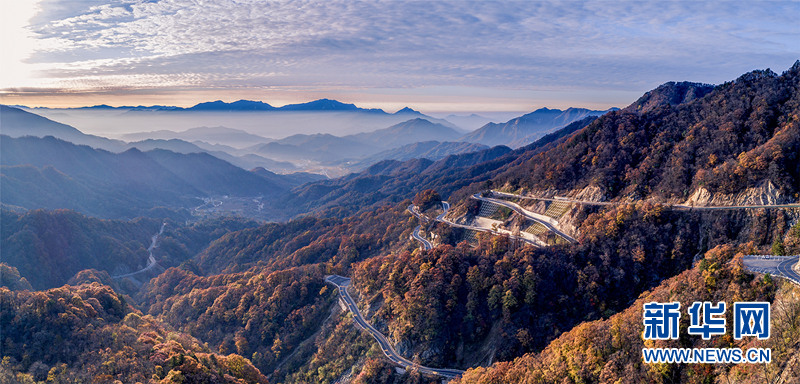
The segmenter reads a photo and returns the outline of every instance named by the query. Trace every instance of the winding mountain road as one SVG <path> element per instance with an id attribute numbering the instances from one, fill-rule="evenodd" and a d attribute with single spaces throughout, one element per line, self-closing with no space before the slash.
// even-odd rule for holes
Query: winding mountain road
<path id="1" fill-rule="evenodd" d="M 506 233 L 500 232 L 487 228 L 469 225 L 459 224 L 446 219 L 445 216 L 450 208 L 450 204 L 446 201 L 442 201 L 443 210 L 444 211 L 433 220 L 444 223 L 450 226 L 482 232 L 486 232 L 498 235 L 507 236 L 513 239 L 525 242 L 538 247 L 546 245 L 520 236 L 516 236 L 510 233 Z M 419 214 L 416 206 L 410 205 L 408 209 L 416 216 L 422 220 L 428 221 L 428 218 Z"/>
<path id="2" fill-rule="evenodd" d="M 420 235 L 421 224 L 416 227 L 412 233 L 411 238 L 412 238 L 418 241 L 422 244 L 422 248 L 429 251 L 433 247 L 431 243 Z M 427 222 L 428 221 L 427 217 L 422 216 L 418 211 L 417 207 L 412 204 L 407 207 L 408 211 L 418 219 L 423 222 Z"/>
<path id="3" fill-rule="evenodd" d="M 800 255 L 790 256 L 753 255 L 745 255 L 742 260 L 745 268 L 751 271 L 761 273 L 768 273 L 773 276 L 784 278 L 800 286 L 800 274 L 792 268 L 797 264 L 800 259 Z"/>
<path id="4" fill-rule="evenodd" d="M 426 250 L 428 250 L 432 249 L 432 244 L 427 240 L 420 236 L 421 225 L 418 225 L 414 230 L 412 234 L 412 237 L 416 240 L 422 243 L 422 248 Z"/>
<path id="5" fill-rule="evenodd" d="M 778 208 L 800 208 L 800 203 L 794 203 L 792 204 L 758 205 L 713 206 L 698 206 L 682 204 L 664 204 L 664 206 L 679 210 L 722 210 L 745 209 Z M 515 198 L 546 201 L 565 202 L 588 205 L 602 205 L 600 206 L 629 204 L 633 202 L 602 202 L 585 200 L 581 200 L 563 197 L 546 198 L 542 197 L 529 196 L 514 194 L 506 192 L 491 190 L 490 192 L 494 195 Z"/>
<path id="6" fill-rule="evenodd" d="M 530 211 L 513 202 L 481 196 L 480 193 L 475 193 L 472 197 L 479 200 L 494 203 L 508 208 L 529 219 L 537 222 L 545 226 L 549 230 L 565 239 L 573 244 L 578 242 L 578 241 L 555 227 L 559 225 L 558 221 L 550 217 Z"/>
<path id="7" fill-rule="evenodd" d="M 153 250 L 157 247 L 157 243 L 159 236 L 163 234 L 164 229 L 166 225 L 166 222 L 164 222 L 161 227 L 158 233 L 151 237 L 151 244 L 147 250 L 149 254 L 148 261 L 145 267 L 139 270 L 129 273 L 120 275 L 112 276 L 112 278 L 123 278 L 128 277 L 147 271 L 151 269 L 156 265 L 156 261 L 153 254 Z"/>
<path id="8" fill-rule="evenodd" d="M 359 327 L 369 332 L 378 343 L 386 357 L 394 363 L 406 369 L 415 369 L 422 373 L 429 374 L 451 379 L 462 375 L 464 371 L 453 369 L 445 369 L 426 367 L 413 362 L 402 357 L 393 347 L 385 336 L 367 322 L 357 307 L 355 302 L 346 290 L 352 279 L 337 275 L 330 276 L 326 276 L 325 281 L 334 285 L 339 289 L 340 297 L 353 315 L 354 320 Z"/>
<path id="9" fill-rule="evenodd" d="M 793 268 L 800 260 L 800 255 L 791 256 L 747 255 L 743 257 L 743 266 L 750 271 L 761 273 L 768 273 L 774 276 L 786 279 L 800 286 L 800 273 Z M 722 210 L 776 208 L 800 208 L 800 204 L 751 205 L 721 206 L 694 206 L 682 204 L 669 204 L 665 206 L 678 210 Z M 563 197 L 545 198 L 519 195 L 495 190 L 491 190 L 492 195 L 514 198 L 574 203 L 592 205 L 616 205 L 627 204 L 624 202 L 598 202 L 572 199 Z M 511 208 L 518 205 L 512 202 L 506 202 L 501 200 L 483 197 L 476 193 L 473 197 L 481 200 L 490 201 Z M 525 215 L 527 217 L 535 220 L 535 218 Z M 524 213 L 517 210 L 518 213 Z M 548 225 L 540 221 L 538 222 Z"/>
<path id="10" fill-rule="evenodd" d="M 442 221 L 445 215 L 446 215 L 450 208 L 450 204 L 446 201 L 441 201 L 443 208 L 443 213 L 442 213 L 435 218 L 436 221 Z"/>

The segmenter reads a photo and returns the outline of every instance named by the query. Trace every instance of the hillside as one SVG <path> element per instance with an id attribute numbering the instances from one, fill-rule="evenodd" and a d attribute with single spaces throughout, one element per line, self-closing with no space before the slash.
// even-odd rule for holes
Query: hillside
<path id="1" fill-rule="evenodd" d="M 113 151 L 118 151 L 125 147 L 125 143 L 117 140 L 113 140 L 98 136 L 85 134 L 74 127 L 54 121 L 44 117 L 16 108 L 0 105 L 0 127 L 2 127 L 2 134 L 14 138 L 26 136 L 31 136 L 40 137 L 50 136 L 81 145 L 86 145 L 97 148 Z"/>
<path id="2" fill-rule="evenodd" d="M 312 335 L 315 329 L 340 325 L 324 322 L 324 298 L 311 295 L 314 291 L 330 292 L 319 285 L 323 270 L 354 276 L 353 294 L 358 294 L 375 324 L 392 337 L 401 352 L 430 364 L 465 367 L 489 360 L 506 360 L 544 348 L 549 341 L 587 319 L 600 319 L 629 307 L 640 293 L 689 267 L 700 250 L 731 242 L 755 244 L 762 248 L 771 244 L 774 234 L 783 232 L 788 219 L 780 209 L 769 213 L 714 210 L 705 215 L 666 210 L 662 206 L 643 204 L 619 207 L 601 212 L 583 211 L 581 245 L 548 249 L 522 248 L 502 238 L 480 237 L 477 248 L 452 243 L 427 251 L 410 251 L 417 246 L 406 239 L 417 221 L 404 211 L 408 201 L 386 208 L 342 220 L 311 217 L 229 233 L 213 243 L 194 259 L 195 267 L 170 271 L 154 280 L 142 295 L 153 313 L 199 338 L 219 343 L 222 350 L 258 354 L 253 361 L 265 373 L 281 366 L 281 375 L 289 373 L 307 377 L 330 377 L 351 368 L 368 369 L 354 362 L 353 354 L 364 353 L 359 344 L 331 349 L 338 338 L 356 337 L 357 329 Z M 257 323 L 270 332 L 266 340 L 246 325 Z M 300 371 L 286 371 L 281 359 L 288 355 Z M 460 236 L 448 236 L 445 229 L 435 228 L 446 242 L 460 242 Z M 324 355 L 307 367 L 301 358 L 317 353 Z M 329 363 L 334 372 L 318 372 L 312 367 Z M 226 314 L 247 313 L 247 321 Z M 297 315 L 286 318 L 283 311 L 294 311 Z M 302 341 L 311 336 L 316 347 Z"/>
<path id="3" fill-rule="evenodd" d="M 688 382 L 715 382 L 733 380 L 738 383 L 793 382 L 800 373 L 800 366 L 797 359 L 800 354 L 796 344 L 800 334 L 796 321 L 800 308 L 797 288 L 791 284 L 782 284 L 766 276 L 756 276 L 743 270 L 741 264 L 741 255 L 752 251 L 742 247 L 737 248 L 726 245 L 713 248 L 694 268 L 665 281 L 657 287 L 645 293 L 627 309 L 606 319 L 586 322 L 559 337 L 540 353 L 526 355 L 508 362 L 497 363 L 489 367 L 469 370 L 457 383 L 523 382 L 554 383 L 644 382 L 655 383 Z M 771 337 L 766 340 L 751 338 L 736 340 L 730 337 L 719 337 L 706 341 L 696 337 L 645 344 L 641 337 L 643 331 L 642 308 L 644 303 L 677 301 L 683 303 L 690 303 L 699 301 L 730 302 L 732 297 L 740 301 L 767 301 L 773 303 L 771 330 Z M 736 347 L 745 348 L 759 347 L 772 349 L 773 362 L 751 369 L 752 365 L 670 364 L 657 365 L 642 364 L 642 352 L 643 347 L 716 348 Z"/>
<path id="4" fill-rule="evenodd" d="M 369 259 L 354 266 L 352 288 L 369 307 L 373 322 L 382 325 L 384 333 L 393 338 L 400 351 L 432 366 L 467 367 L 497 360 L 508 360 L 527 352 L 540 350 L 561 333 L 570 330 L 581 322 L 607 317 L 630 306 L 640 293 L 689 268 L 695 255 L 706 249 L 732 242 L 769 246 L 773 234 L 785 232 L 785 212 L 778 211 L 763 215 L 721 211 L 705 214 L 696 214 L 665 210 L 661 205 L 637 204 L 593 212 L 582 212 L 580 245 L 545 248 L 524 247 L 502 238 L 480 238 L 475 249 L 462 242 L 457 247 L 439 246 L 430 251 L 395 254 Z M 714 226 L 709 223 L 728 223 L 728 226 Z M 771 233 L 763 234 L 761 227 L 770 229 Z M 444 237 L 445 230 L 433 229 Z"/>
<path id="5" fill-rule="evenodd" d="M 149 245 L 151 236 L 159 231 L 160 223 L 153 219 L 142 219 L 130 222 L 92 219 L 71 211 L 48 211 L 38 210 L 18 215 L 2 209 L 2 236 L 3 262 L 17 268 L 22 276 L 26 277 L 35 289 L 46 289 L 66 284 L 71 277 L 81 270 L 91 268 L 109 271 L 112 275 L 136 270 L 145 265 L 148 255 L 146 249 Z"/>
<path id="6" fill-rule="evenodd" d="M 478 144 L 457 142 L 422 141 L 387 150 L 377 153 L 359 161 L 349 165 L 349 169 L 360 170 L 385 160 L 407 161 L 416 158 L 436 161 L 450 155 L 454 155 L 480 151 L 488 149 L 488 147 Z"/>
<path id="7" fill-rule="evenodd" d="M 690 102 L 703 97 L 714 90 L 714 85 L 706 84 L 687 82 L 669 82 L 659 86 L 655 89 L 647 92 L 635 102 L 624 109 L 631 112 L 644 113 L 663 106 L 672 106 Z"/>
<path id="8" fill-rule="evenodd" d="M 271 180 L 237 167 L 204 153 L 180 154 L 164 150 L 144 152 L 134 149 L 117 154 L 84 146 L 78 146 L 52 137 L 40 138 L 29 137 L 17 138 L 3 137 L 1 146 L 2 184 L 3 203 L 28 208 L 67 208 L 102 217 L 136 217 L 157 206 L 184 208 L 199 205 L 197 198 L 213 195 L 252 196 L 275 196 L 301 183 L 293 178 L 273 175 Z"/>
<path id="9" fill-rule="evenodd" d="M 288 179 L 281 184 L 272 182 L 253 173 L 242 169 L 205 153 L 180 154 L 165 150 L 156 149 L 145 153 L 147 156 L 155 161 L 165 169 L 195 187 L 206 195 L 224 195 L 245 196 L 274 195 L 292 185 Z"/>
<path id="10" fill-rule="evenodd" d="M 143 315 L 132 307 L 131 303 L 108 287 L 97 283 L 74 286 L 65 286 L 44 291 L 12 291 L 0 286 L 0 317 L 3 321 L 4 340 L 3 359 L 0 365 L 0 379 L 4 382 L 52 382 L 67 383 L 90 382 L 208 382 L 232 384 L 244 382 L 266 382 L 266 378 L 244 357 L 234 354 L 218 354 L 188 334 L 175 332 L 159 320 Z"/>
<path id="11" fill-rule="evenodd" d="M 447 126 L 440 124 L 431 122 L 423 118 L 415 118 L 389 127 L 371 132 L 362 133 L 348 136 L 346 138 L 377 148 L 386 149 L 394 147 L 398 147 L 416 142 L 433 141 L 454 141 L 460 137 L 461 133 Z"/>
<path id="12" fill-rule="evenodd" d="M 570 108 L 566 110 L 542 108 L 535 111 L 500 124 L 496 123 L 488 123 L 480 128 L 464 136 L 459 140 L 469 142 L 478 143 L 489 146 L 504 145 L 516 148 L 532 143 L 537 139 L 554 130 L 565 126 L 575 121 L 591 116 L 599 116 L 609 111 L 597 111 L 581 108 Z"/>
<path id="13" fill-rule="evenodd" d="M 190 142 L 199 141 L 234 146 L 239 147 L 252 145 L 255 143 L 271 141 L 271 139 L 252 134 L 242 130 L 218 126 L 220 127 L 198 127 L 179 132 L 168 130 L 164 130 L 133 133 L 123 135 L 122 138 L 129 141 L 139 141 L 151 139 L 160 139 L 164 140 L 179 139 Z"/>
<path id="14" fill-rule="evenodd" d="M 162 318 L 175 327 L 218 346 L 221 351 L 234 351 L 239 354 L 252 357 L 253 363 L 264 372 L 276 372 L 285 360 L 295 356 L 304 340 L 315 333 L 331 314 L 336 295 L 322 280 L 327 270 L 346 274 L 352 263 L 373 257 L 398 247 L 404 248 L 412 227 L 405 212 L 405 203 L 341 220 L 328 218 L 321 219 L 309 217 L 282 223 L 273 223 L 229 233 L 216 240 L 192 260 L 192 267 L 172 268 L 151 281 L 142 291 L 139 298 L 149 314 Z M 295 372 L 284 369 L 282 375 Z"/>
<path id="15" fill-rule="evenodd" d="M 497 178 L 497 184 L 513 189 L 522 188 L 533 190 L 553 189 L 564 195 L 590 186 L 599 191 L 597 199 L 631 198 L 636 199 L 649 198 L 673 201 L 685 201 L 702 188 L 709 196 L 742 193 L 748 188 L 762 187 L 771 182 L 780 194 L 776 199 L 796 202 L 800 191 L 800 123 L 795 117 L 800 111 L 800 61 L 781 75 L 768 71 L 754 71 L 706 92 L 708 87 L 689 87 L 685 84 L 667 84 L 648 94 L 628 108 L 607 114 L 556 147 L 535 156 L 526 164 L 507 171 Z M 688 93 L 691 97 L 672 97 Z"/>
<path id="16" fill-rule="evenodd" d="M 85 216 L 73 211 L 63 210 L 48 211 L 34 210 L 20 214 L 1 209 L 2 231 L 0 235 L 0 247 L 3 251 L 3 262 L 16 269 L 21 276 L 25 277 L 35 289 L 48 289 L 66 284 L 82 270 L 91 269 L 102 271 L 111 276 L 123 274 L 141 269 L 147 262 L 148 250 L 154 234 L 159 233 L 162 223 L 167 223 L 159 239 L 158 247 L 154 251 L 162 267 L 176 266 L 192 257 L 211 242 L 231 231 L 237 231 L 254 226 L 255 222 L 239 219 L 223 219 L 201 222 L 190 225 L 180 225 L 181 221 L 141 218 L 133 220 L 104 220 Z"/>

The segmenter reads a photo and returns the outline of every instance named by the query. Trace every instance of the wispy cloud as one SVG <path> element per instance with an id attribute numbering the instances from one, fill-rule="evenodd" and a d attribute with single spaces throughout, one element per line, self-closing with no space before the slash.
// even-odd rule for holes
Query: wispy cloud
<path id="1" fill-rule="evenodd" d="M 33 26 L 40 47 L 28 62 L 50 64 L 42 74 L 53 86 L 89 90 L 95 87 L 157 87 L 161 84 L 204 87 L 321 87 L 392 88 L 453 87 L 520 90 L 609 90 L 638 92 L 668 80 L 724 81 L 748 70 L 774 65 L 778 71 L 791 65 L 800 51 L 800 35 L 795 22 L 800 10 L 799 2 L 692 2 L 528 1 L 522 2 L 454 1 L 407 1 L 363 2 L 339 0 L 303 2 L 250 0 L 64 1 L 46 0 Z"/>

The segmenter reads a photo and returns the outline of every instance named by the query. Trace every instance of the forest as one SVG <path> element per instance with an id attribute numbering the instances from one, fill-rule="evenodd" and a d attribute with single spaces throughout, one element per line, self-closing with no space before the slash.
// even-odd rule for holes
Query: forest
<path id="1" fill-rule="evenodd" d="M 793 298 L 800 290 L 792 284 L 780 284 L 768 275 L 757 276 L 742 269 L 741 256 L 754 252 L 747 244 L 736 247 L 726 244 L 711 249 L 695 267 L 665 281 L 655 288 L 644 293 L 629 308 L 606 319 L 585 322 L 560 336 L 540 352 L 525 355 L 508 362 L 497 363 L 488 368 L 469 369 L 457 383 L 495 383 L 518 382 L 555 383 L 605 383 L 628 382 L 667 383 L 697 383 L 730 382 L 745 383 L 790 382 L 800 376 L 800 365 L 797 360 L 800 353 L 796 343 L 800 335 L 797 319 L 800 314 L 800 302 Z M 642 304 L 653 301 L 660 302 L 678 301 L 684 303 L 699 301 L 768 301 L 773 303 L 771 331 L 773 336 L 765 340 L 750 338 L 736 340 L 729 334 L 707 340 L 694 336 L 682 337 L 678 340 L 656 341 L 651 340 L 643 341 Z M 641 350 L 645 347 L 652 348 L 731 348 L 772 348 L 772 362 L 755 369 L 749 364 L 642 364 Z M 728 312 L 728 324 L 733 322 Z"/>
<path id="2" fill-rule="evenodd" d="M 756 253 L 800 254 L 800 213 L 797 208 L 709 210 L 672 209 L 667 203 L 685 200 L 697 188 L 731 194 L 769 182 L 787 199 L 797 199 L 800 177 L 800 62 L 783 75 L 759 70 L 717 87 L 688 83 L 666 83 L 625 109 L 575 123 L 515 152 L 503 147 L 431 161 L 386 162 L 341 179 L 304 185 L 282 202 L 307 212 L 286 221 L 266 223 L 235 217 L 188 221 L 166 212 L 162 217 L 127 220 L 96 219 L 70 210 L 2 211 L 2 260 L 0 264 L 1 382 L 120 382 L 427 383 L 438 381 L 413 371 L 398 374 L 373 340 L 355 326 L 351 315 L 338 304 L 336 289 L 323 280 L 330 273 L 352 277 L 351 291 L 370 322 L 389 337 L 401 354 L 424 365 L 468 369 L 460 383 L 540 382 L 545 383 L 685 382 L 706 383 L 731 379 L 755 383 L 797 373 L 798 340 L 796 289 L 771 276 L 748 273 L 741 265 L 741 255 Z M 730 366 L 643 365 L 639 356 L 642 301 L 667 300 L 766 300 L 782 310 L 774 326 L 781 336 L 767 342 L 682 339 L 678 346 L 769 346 L 776 351 L 776 364 L 765 369 Z M 587 186 L 596 186 L 614 206 L 578 207 L 570 213 L 578 243 L 535 248 L 505 238 L 479 234 L 474 242 L 465 241 L 465 232 L 440 223 L 423 223 L 425 231 L 437 234 L 435 248 L 423 251 L 409 236 L 420 221 L 406 210 L 412 202 L 433 217 L 444 198 L 457 214 L 476 210 L 470 194 L 500 187 L 520 192 L 580 190 Z M 152 278 L 131 279 L 112 277 L 139 269 L 147 262 L 150 239 L 164 227 L 153 253 L 159 264 Z"/>
<path id="3" fill-rule="evenodd" d="M 186 226 L 169 219 L 138 218 L 133 220 L 113 220 L 92 218 L 70 210 L 35 210 L 19 213 L 3 209 L 0 213 L 3 226 L 0 235 L 0 246 L 3 250 L 3 262 L 15 266 L 35 289 L 53 288 L 65 284 L 77 273 L 85 269 L 106 270 L 111 276 L 137 270 L 146 264 L 152 236 L 158 233 L 162 224 L 167 223 L 159 240 L 159 246 L 154 250 L 162 266 L 166 267 L 179 265 L 192 257 L 214 240 L 228 232 L 255 226 L 256 222 L 238 218 L 219 218 Z"/>
<path id="4" fill-rule="evenodd" d="M 184 333 L 174 332 L 159 320 L 135 310 L 124 298 L 107 286 L 96 284 L 66 286 L 40 291 L 12 291 L 5 287 L 0 287 L 0 321 L 3 325 L 3 358 L 0 364 L 0 381 L 7 383 L 23 383 L 46 382 L 50 383 L 129 382 L 167 383 L 200 382 L 234 383 L 245 382 L 266 382 L 266 378 L 247 360 L 235 354 L 225 355 L 213 352 L 198 340 Z"/>
<path id="5" fill-rule="evenodd" d="M 418 356 L 425 364 L 467 367 L 481 362 L 477 347 L 490 340 L 498 347 L 493 352 L 498 360 L 507 360 L 524 353 L 539 350 L 555 337 L 583 321 L 605 318 L 630 306 L 639 294 L 657 285 L 664 279 L 690 268 L 695 256 L 708 249 L 733 241 L 768 244 L 773 234 L 751 229 L 771 228 L 777 233 L 786 233 L 786 214 L 778 211 L 743 220 L 734 214 L 717 212 L 704 216 L 666 210 L 660 205 L 639 204 L 617 207 L 584 218 L 579 245 L 539 249 L 521 246 L 501 237 L 483 237 L 476 249 L 461 242 L 457 247 L 440 246 L 430 251 L 407 252 L 372 258 L 354 265 L 353 282 L 364 302 L 380 306 L 373 318 L 399 345 L 424 346 L 407 349 L 407 355 Z M 753 228 L 733 228 L 737 222 L 751 221 Z M 732 233 L 749 235 L 729 237 Z"/>
<path id="6" fill-rule="evenodd" d="M 658 88 L 627 108 L 607 114 L 548 151 L 536 154 L 520 166 L 508 169 L 496 178 L 496 184 L 531 190 L 551 188 L 562 190 L 580 189 L 592 184 L 601 188 L 606 199 L 624 198 L 637 200 L 651 197 L 684 201 L 698 188 L 705 188 L 712 192 L 733 193 L 771 181 L 784 195 L 797 199 L 800 188 L 800 86 L 800 61 L 780 76 L 768 70 L 748 73 L 733 81 L 717 86 L 711 91 L 696 91 L 704 96 L 673 105 L 670 97 L 659 97 L 659 93 L 669 94 L 685 84 L 668 83 Z"/>

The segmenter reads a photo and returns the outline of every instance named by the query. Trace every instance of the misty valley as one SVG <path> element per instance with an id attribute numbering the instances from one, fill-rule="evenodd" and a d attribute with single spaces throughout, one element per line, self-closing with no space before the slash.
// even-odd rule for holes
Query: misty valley
<path id="1" fill-rule="evenodd" d="M 3 165 L 10 168 L 5 172 L 3 204 L 25 208 L 68 208 L 108 218 L 133 218 L 157 207 L 169 207 L 188 218 L 234 214 L 266 221 L 284 220 L 301 212 L 303 208 L 275 205 L 274 201 L 287 200 L 292 191 L 308 183 L 340 178 L 351 179 L 373 167 L 384 168 L 392 164 L 415 159 L 438 161 L 450 156 L 490 150 L 499 153 L 532 141 L 572 122 L 599 115 L 605 112 L 571 108 L 565 111 L 544 108 L 500 124 L 490 123 L 467 134 L 465 130 L 445 120 L 433 118 L 407 108 L 392 114 L 379 110 L 365 109 L 331 100 L 318 101 L 253 112 L 254 107 L 265 108 L 269 104 L 243 101 L 204 103 L 185 109 L 173 107 L 97 107 L 60 110 L 17 108 L 3 105 Z M 164 130 L 118 134 L 125 141 L 85 133 L 71 126 L 48 119 L 47 115 L 70 121 L 98 120 L 111 127 L 125 127 L 130 120 L 150 126 L 169 127 L 179 121 L 218 121 L 228 124 L 260 124 L 259 130 L 266 132 L 288 122 L 299 132 L 342 126 L 368 127 L 370 123 L 379 129 L 341 136 L 326 133 L 292 134 L 276 140 L 239 129 L 222 127 L 196 127 L 181 131 Z M 77 199 L 69 195 L 51 196 L 45 189 L 34 195 L 23 189 L 29 185 L 29 177 L 35 177 L 71 190 L 88 189 Z M 49 167 L 56 167 L 57 173 L 48 173 Z M 484 143 L 501 146 L 493 149 Z"/>
<path id="2" fill-rule="evenodd" d="M 800 384 L 800 38 L 798 1 L 604 1 L 136 0 L 7 0 L 0 13 L 0 384 L 639 384 Z"/>
<path id="3" fill-rule="evenodd" d="M 501 123 L 490 122 L 471 130 L 406 109 L 392 114 L 331 101 L 302 104 L 289 111 L 266 109 L 266 102 L 204 103 L 188 109 L 135 107 L 49 110 L 1 106 L 2 216 L 3 376 L 38 381 L 54 376 L 77 383 L 89 380 L 224 382 L 486 382 L 490 376 L 507 383 L 535 379 L 551 383 L 566 375 L 596 382 L 598 376 L 660 383 L 666 376 L 639 363 L 642 303 L 678 294 L 685 301 L 721 297 L 734 290 L 744 300 L 780 303 L 772 324 L 780 339 L 758 342 L 778 355 L 762 372 L 732 366 L 726 372 L 708 371 L 706 377 L 736 375 L 748 383 L 795 374 L 797 348 L 776 341 L 800 337 L 800 331 L 791 320 L 800 309 L 792 281 L 791 256 L 800 253 L 800 126 L 795 116 L 800 105 L 800 62 L 782 74 L 756 70 L 719 86 L 687 82 L 662 84 L 623 109 L 600 111 L 542 108 Z M 206 107 L 218 117 L 258 114 L 260 121 L 289 118 L 315 125 L 322 119 L 337 124 L 355 121 L 389 125 L 341 136 L 328 133 L 293 134 L 273 140 L 250 128 L 196 128 L 123 133 L 114 138 L 86 133 L 55 118 L 77 121 L 99 111 L 112 122 L 147 114 L 151 127 L 165 127 Z M 673 365 L 668 375 L 685 378 L 699 375 L 692 365 Z M 602 370 L 587 369 L 585 360 L 564 360 L 565 352 L 593 360 Z M 698 338 L 692 347 L 714 345 Z"/>

